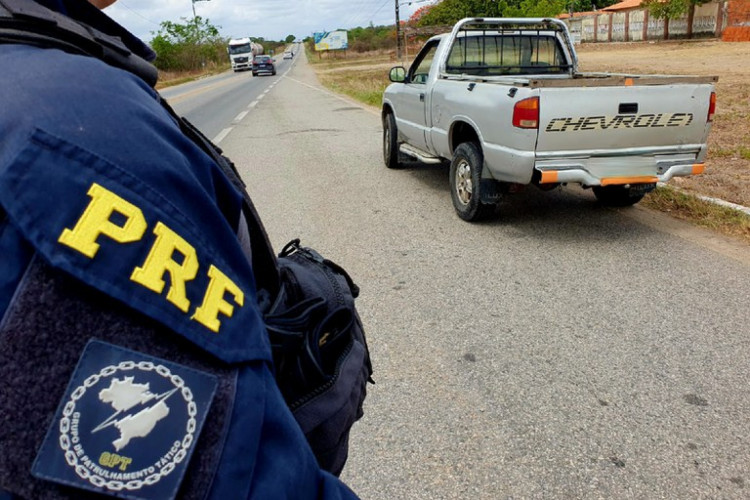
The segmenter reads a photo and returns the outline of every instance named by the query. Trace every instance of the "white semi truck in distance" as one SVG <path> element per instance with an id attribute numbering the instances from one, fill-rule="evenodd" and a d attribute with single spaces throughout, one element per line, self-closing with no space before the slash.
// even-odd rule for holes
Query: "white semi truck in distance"
<path id="1" fill-rule="evenodd" d="M 253 42 L 247 37 L 243 38 L 229 40 L 227 50 L 230 59 L 232 70 L 235 71 L 248 70 L 252 68 L 252 62 L 255 55 L 263 54 L 263 48 L 260 44 Z"/>

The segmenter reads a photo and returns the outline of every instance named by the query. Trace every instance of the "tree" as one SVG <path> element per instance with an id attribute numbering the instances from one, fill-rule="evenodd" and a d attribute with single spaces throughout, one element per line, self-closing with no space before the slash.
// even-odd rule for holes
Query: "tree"
<path id="1" fill-rule="evenodd" d="M 688 37 L 692 35 L 692 25 L 695 7 L 697 5 L 701 5 L 710 0 L 644 0 L 643 4 L 649 12 L 649 15 L 655 18 L 664 20 L 664 39 L 669 38 L 669 21 L 673 19 L 677 19 L 687 14 Z"/>
<path id="2" fill-rule="evenodd" d="M 430 4 L 421 7 L 416 10 L 409 18 L 407 24 L 411 26 L 417 26 L 422 17 L 426 15 L 435 5 Z"/>
<path id="3" fill-rule="evenodd" d="M 295 36 L 290 34 L 285 39 L 285 43 L 289 44 L 293 42 L 296 38 Z"/>
<path id="4" fill-rule="evenodd" d="M 417 26 L 451 25 L 463 18 L 470 17 L 553 17 L 561 13 L 566 12 L 571 0 L 444 0 L 439 3 L 431 6 L 429 10 L 421 15 L 417 22 Z M 611 3 L 618 0 L 604 0 Z"/>
<path id="5" fill-rule="evenodd" d="M 389 48 L 395 46 L 395 26 L 375 26 L 371 23 L 367 28 L 357 27 L 347 31 L 348 42 L 350 50 L 360 53 Z"/>
<path id="6" fill-rule="evenodd" d="M 445 0 L 435 5 L 418 20 L 418 26 L 447 25 L 454 24 L 461 19 L 467 17 L 497 17 L 501 15 L 500 5 L 505 3 L 503 0 L 498 2 L 485 0 Z"/>
<path id="7" fill-rule="evenodd" d="M 150 45 L 157 54 L 155 65 L 162 70 L 188 70 L 199 69 L 207 63 L 218 64 L 226 59 L 226 48 L 227 40 L 221 37 L 219 33 L 219 27 L 214 26 L 206 19 L 196 16 L 192 21 L 181 17 L 182 23 L 177 23 L 170 21 L 162 21 L 159 31 L 155 33 Z"/>

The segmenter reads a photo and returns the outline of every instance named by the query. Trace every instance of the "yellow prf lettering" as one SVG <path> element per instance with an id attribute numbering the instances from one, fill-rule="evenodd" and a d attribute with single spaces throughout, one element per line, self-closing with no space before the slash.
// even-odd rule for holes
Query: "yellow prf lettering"
<path id="1" fill-rule="evenodd" d="M 136 267 L 132 273 L 130 279 L 157 293 L 161 293 L 165 285 L 163 277 L 166 272 L 170 274 L 171 286 L 165 298 L 184 312 L 188 311 L 190 303 L 186 295 L 185 283 L 195 278 L 199 265 L 195 249 L 185 240 L 163 223 L 158 222 L 153 231 L 157 237 L 146 258 L 142 267 Z M 175 251 L 183 256 L 182 264 L 176 262 L 173 258 Z"/>
<path id="2" fill-rule="evenodd" d="M 244 294 L 235 283 L 230 280 L 226 275 L 212 264 L 209 269 L 208 274 L 210 281 L 205 293 L 202 305 L 197 308 L 192 318 L 205 326 L 214 332 L 218 333 L 221 323 L 218 318 L 218 314 L 221 313 L 228 317 L 232 317 L 234 310 L 234 306 L 224 300 L 225 291 L 232 294 L 237 305 L 241 307 L 244 303 Z"/>
<path id="3" fill-rule="evenodd" d="M 91 200 L 73 229 L 65 228 L 58 238 L 58 242 L 66 245 L 80 252 L 90 258 L 95 256 L 100 246 L 96 241 L 100 235 L 104 235 L 119 243 L 125 243 L 139 240 L 146 230 L 147 224 L 142 212 L 139 208 L 98 184 L 93 182 L 87 193 Z M 126 219 L 122 226 L 118 226 L 110 220 L 115 212 L 121 214 Z"/>

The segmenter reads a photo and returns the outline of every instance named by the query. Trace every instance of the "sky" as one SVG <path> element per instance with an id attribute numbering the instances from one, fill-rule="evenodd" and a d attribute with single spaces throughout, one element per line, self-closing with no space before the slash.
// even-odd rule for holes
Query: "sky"
<path id="1" fill-rule="evenodd" d="M 290 35 L 303 39 L 317 32 L 368 26 L 391 25 L 395 24 L 395 2 L 399 2 L 400 20 L 406 20 L 414 11 L 434 0 L 203 0 L 199 1 L 185 0 L 119 0 L 105 10 L 106 14 L 147 43 L 151 40 L 163 21 L 182 23 L 193 18 L 193 5 L 197 15 L 205 19 L 218 28 L 222 36 L 234 38 L 248 37 L 261 37 L 266 40 L 279 41 Z"/>

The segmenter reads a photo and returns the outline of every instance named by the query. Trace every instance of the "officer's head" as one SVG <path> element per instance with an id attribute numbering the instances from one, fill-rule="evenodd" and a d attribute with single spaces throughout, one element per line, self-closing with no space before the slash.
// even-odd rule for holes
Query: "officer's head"
<path id="1" fill-rule="evenodd" d="M 100 9 L 103 9 L 116 2 L 118 0 L 89 0 L 89 2 Z"/>

